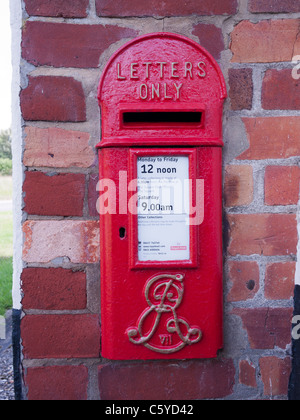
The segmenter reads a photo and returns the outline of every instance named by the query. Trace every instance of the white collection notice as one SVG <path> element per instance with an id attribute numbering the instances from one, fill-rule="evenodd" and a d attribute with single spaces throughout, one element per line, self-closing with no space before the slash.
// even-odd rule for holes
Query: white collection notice
<path id="1" fill-rule="evenodd" d="M 137 159 L 138 197 L 138 257 L 139 261 L 178 261 L 189 260 L 190 256 L 190 228 L 187 222 L 189 215 L 190 192 L 189 189 L 189 156 L 144 156 Z"/>

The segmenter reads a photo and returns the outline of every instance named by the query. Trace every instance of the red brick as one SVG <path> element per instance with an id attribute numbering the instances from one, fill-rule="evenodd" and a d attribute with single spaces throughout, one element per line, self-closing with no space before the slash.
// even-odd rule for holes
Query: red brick
<path id="1" fill-rule="evenodd" d="M 281 70 L 271 69 L 272 70 L 267 70 L 263 81 L 262 92 L 262 108 L 269 110 L 273 110 L 277 109 L 282 110 L 300 110 L 300 79 L 294 79 L 292 76 L 292 69 L 285 69 Z"/>
<path id="2" fill-rule="evenodd" d="M 250 145 L 248 149 L 239 156 L 238 159 L 247 159 L 251 160 L 264 159 L 282 159 L 300 155 L 300 144 L 299 140 L 300 124 L 300 117 L 263 117 L 261 118 L 243 118 Z"/>
<path id="3" fill-rule="evenodd" d="M 228 207 L 248 205 L 253 201 L 253 169 L 251 165 L 227 165 L 225 169 L 225 179 L 224 190 L 225 206 Z"/>
<path id="4" fill-rule="evenodd" d="M 265 289 L 265 297 L 268 299 L 278 300 L 283 299 L 289 299 L 293 296 L 294 292 L 295 278 L 295 262 L 282 262 L 278 263 L 274 263 L 268 264 L 266 268 Z"/>
<path id="5" fill-rule="evenodd" d="M 37 22 L 27 22 L 23 30 L 22 51 L 23 58 L 34 65 L 44 65 L 58 67 L 93 68 L 98 68 L 101 54 L 112 44 L 123 38 L 135 37 L 139 34 L 134 30 L 117 26 L 107 25 L 86 25 Z M 45 45 L 45 39 L 47 39 L 47 43 Z"/>
<path id="6" fill-rule="evenodd" d="M 28 400 L 37 400 L 54 401 L 58 400 L 63 401 L 68 401 L 87 400 L 88 374 L 88 369 L 84 366 L 46 366 L 42 367 L 30 367 L 25 370 L 25 384 L 27 388 L 27 396 Z"/>
<path id="7" fill-rule="evenodd" d="M 293 308 L 270 308 L 266 307 L 264 308 L 253 308 L 249 309 L 239 308 L 235 308 L 232 313 L 241 317 L 243 325 L 247 332 L 250 345 L 252 349 L 273 349 L 277 347 L 284 349 L 291 343 L 291 321 L 293 314 Z"/>
<path id="8" fill-rule="evenodd" d="M 211 15 L 234 14 L 237 10 L 237 0 L 189 0 L 188 2 L 181 0 L 175 2 L 172 0 L 166 0 L 162 2 L 161 0 L 152 0 L 152 2 L 136 0 L 117 0 L 113 1 L 109 0 L 96 0 L 96 8 L 98 16 L 114 16 L 118 17 L 141 16 L 185 16 L 193 14 L 202 15 Z"/>
<path id="9" fill-rule="evenodd" d="M 250 0 L 248 4 L 248 10 L 253 13 L 295 13 L 300 12 L 300 5 L 299 0 Z"/>
<path id="10" fill-rule="evenodd" d="M 228 265 L 229 267 L 229 281 L 233 284 L 228 294 L 227 299 L 228 302 L 242 301 L 253 298 L 257 292 L 259 288 L 259 268 L 257 262 L 239 261 L 229 261 Z"/>
<path id="11" fill-rule="evenodd" d="M 99 192 L 97 190 L 97 186 L 99 179 L 99 175 L 97 174 L 91 174 L 89 179 L 88 194 L 88 200 L 89 212 L 90 216 L 95 217 L 99 216 L 96 205 L 99 196 Z"/>
<path id="12" fill-rule="evenodd" d="M 296 166 L 267 166 L 265 173 L 265 205 L 296 205 L 299 200 L 300 167 Z"/>
<path id="13" fill-rule="evenodd" d="M 229 255 L 250 255 L 255 254 L 268 256 L 296 254 L 298 241 L 296 216 L 292 214 L 228 214 L 228 218 L 230 229 L 230 241 L 228 251 Z"/>
<path id="14" fill-rule="evenodd" d="M 244 20 L 235 27 L 231 35 L 231 48 L 233 55 L 232 62 L 255 63 L 281 62 L 283 61 L 290 62 L 295 55 L 300 54 L 300 45 L 296 42 L 299 30 L 299 21 L 296 19 L 279 19 L 273 20 L 269 19 L 254 23 Z"/>
<path id="15" fill-rule="evenodd" d="M 247 69 L 229 69 L 229 83 L 230 87 L 229 96 L 231 100 L 231 106 L 232 110 L 241 110 L 245 109 L 250 110 L 252 109 L 253 87 L 252 73 L 253 73 L 252 69 Z"/>
<path id="16" fill-rule="evenodd" d="M 73 272 L 73 271 L 60 268 L 24 268 L 21 278 L 23 295 L 22 305 L 24 309 L 57 310 L 78 310 L 85 309 L 87 304 L 86 287 L 86 274 L 81 271 Z"/>
<path id="17" fill-rule="evenodd" d="M 282 395 L 286 396 L 288 392 L 288 387 L 291 370 L 291 360 L 289 356 L 283 359 L 280 359 L 274 356 L 260 358 L 259 362 L 260 366 L 261 376 L 264 387 L 264 395 L 273 396 L 277 396 Z"/>
<path id="18" fill-rule="evenodd" d="M 24 235 L 23 260 L 29 263 L 48 263 L 57 258 L 67 258 L 74 263 L 98 263 L 100 258 L 99 231 L 99 221 L 65 220 L 29 220 L 24 223 L 23 228 Z"/>
<path id="19" fill-rule="evenodd" d="M 232 394 L 235 380 L 235 369 L 232 359 L 224 359 L 222 360 L 200 361 L 183 362 L 179 363 L 159 362 L 149 362 L 138 365 L 131 363 L 124 365 L 115 365 L 107 364 L 99 366 L 99 381 L 100 399 L 105 400 L 188 400 L 211 398 L 222 398 Z"/>
<path id="20" fill-rule="evenodd" d="M 90 134 L 85 132 L 65 130 L 52 127 L 50 128 L 26 127 L 25 132 L 26 136 L 25 141 L 25 149 L 23 159 L 24 166 L 45 167 L 58 168 L 81 167 L 86 168 L 92 166 L 95 160 L 95 153 L 92 147 L 89 146 Z"/>
<path id="21" fill-rule="evenodd" d="M 63 358 L 95 358 L 99 357 L 100 351 L 100 327 L 98 315 L 86 314 L 74 315 L 26 315 L 21 322 L 21 333 L 23 349 L 23 354 L 26 359 Z"/>
<path id="22" fill-rule="evenodd" d="M 82 174 L 60 174 L 51 176 L 40 172 L 26 172 L 26 177 L 23 186 L 23 190 L 26 194 L 24 199 L 25 205 L 24 211 L 32 215 L 55 216 L 83 216 L 83 208 L 85 192 L 85 176 Z"/>
<path id="23" fill-rule="evenodd" d="M 195 26 L 192 33 L 197 36 L 202 47 L 204 47 L 214 58 L 218 60 L 221 56 L 221 52 L 225 49 L 223 36 L 221 28 L 216 27 L 215 25 L 209 24 L 204 24 L 200 23 Z"/>
<path id="24" fill-rule="evenodd" d="M 85 97 L 81 83 L 70 77 L 50 76 L 45 76 L 31 77 L 30 75 L 28 87 L 21 91 L 21 109 L 24 120 L 31 121 L 47 121 L 70 122 L 82 122 L 86 121 L 86 112 Z"/>
<path id="25" fill-rule="evenodd" d="M 71 18 L 82 18 L 87 17 L 87 10 L 89 6 L 89 0 L 53 0 L 49 1 L 41 0 L 25 0 L 25 8 L 27 13 L 32 16 L 58 17 Z"/>
<path id="26" fill-rule="evenodd" d="M 239 382 L 244 385 L 251 387 L 257 387 L 256 374 L 256 369 L 254 365 L 246 360 L 242 360 L 239 364 Z"/>

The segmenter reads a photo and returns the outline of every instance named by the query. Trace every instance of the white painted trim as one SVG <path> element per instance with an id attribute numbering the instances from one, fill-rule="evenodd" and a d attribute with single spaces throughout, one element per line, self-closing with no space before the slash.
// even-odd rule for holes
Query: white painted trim
<path id="1" fill-rule="evenodd" d="M 296 271 L 295 278 L 295 283 L 296 285 L 300 285 L 300 199 L 299 199 L 297 215 L 298 236 L 298 240 L 297 255 Z"/>
<path id="2" fill-rule="evenodd" d="M 20 282 L 21 274 L 23 269 L 22 254 L 23 237 L 22 230 L 22 190 L 23 178 L 22 155 L 22 125 L 20 105 L 20 92 L 21 78 L 20 74 L 21 56 L 21 39 L 22 17 L 22 5 L 20 0 L 10 0 L 10 14 L 12 37 L 12 64 L 13 68 L 12 81 L 12 140 L 13 162 L 13 223 L 14 227 L 13 236 L 14 243 L 13 256 L 13 287 L 12 291 L 13 303 L 13 308 L 18 310 L 21 309 L 21 297 Z"/>

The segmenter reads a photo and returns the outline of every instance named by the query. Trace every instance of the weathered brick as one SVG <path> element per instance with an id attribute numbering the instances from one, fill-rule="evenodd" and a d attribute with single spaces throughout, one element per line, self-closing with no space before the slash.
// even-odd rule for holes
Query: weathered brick
<path id="1" fill-rule="evenodd" d="M 248 4 L 248 10 L 253 13 L 295 13 L 300 12 L 300 4 L 298 0 L 250 0 Z"/>
<path id="2" fill-rule="evenodd" d="M 88 314 L 82 314 L 68 315 L 63 314 L 59 315 L 26 315 L 21 322 L 21 334 L 23 349 L 23 354 L 26 359 L 63 358 L 86 358 L 99 357 L 100 351 L 100 325 L 98 315 Z"/>
<path id="3" fill-rule="evenodd" d="M 86 121 L 86 110 L 85 97 L 81 83 L 70 77 L 50 76 L 43 76 L 33 77 L 29 76 L 29 85 L 20 93 L 22 115 L 25 121 L 47 121 L 70 122 L 82 122 Z"/>
<path id="4" fill-rule="evenodd" d="M 185 16 L 193 14 L 202 15 L 211 15 L 234 14 L 237 10 L 237 0 L 225 0 L 221 1 L 201 0 L 189 0 L 188 2 L 180 0 L 176 2 L 169 0 L 162 1 L 160 0 L 152 0 L 152 2 L 136 0 L 116 0 L 112 2 L 111 0 L 96 0 L 96 8 L 98 16 L 114 16 L 119 17 L 142 16 Z"/>
<path id="5" fill-rule="evenodd" d="M 297 235 L 297 225 L 296 216 L 292 214 L 228 214 L 228 218 L 230 229 L 230 241 L 228 251 L 229 255 L 250 255 L 255 254 L 268 256 L 296 254 L 298 238 Z"/>
<path id="6" fill-rule="evenodd" d="M 27 13 L 32 16 L 58 17 L 71 18 L 82 18 L 87 17 L 87 10 L 89 6 L 89 0 L 53 0 L 49 1 L 39 0 L 25 0 L 25 8 Z"/>
<path id="7" fill-rule="evenodd" d="M 239 23 L 234 29 L 231 35 L 231 50 L 233 54 L 232 62 L 252 63 L 261 62 L 261 63 L 274 62 L 291 61 L 294 56 L 300 54 L 300 44 L 297 40 L 299 29 L 299 21 L 296 19 L 279 19 L 277 20 L 264 20 L 257 23 L 253 23 L 245 20 Z"/>
<path id="8" fill-rule="evenodd" d="M 192 361 L 188 363 L 150 362 L 140 364 L 138 368 L 136 364 L 129 363 L 125 365 L 114 365 L 108 364 L 99 366 L 99 382 L 100 398 L 103 400 L 189 400 L 211 398 L 222 398 L 232 394 L 235 380 L 235 369 L 232 359 L 219 359 L 205 362 L 197 361 Z"/>
<path id="9" fill-rule="evenodd" d="M 300 155 L 300 145 L 298 132 L 300 132 L 300 117 L 263 117 L 261 118 L 243 118 L 250 145 L 248 149 L 239 156 L 238 159 L 247 159 L 251 160 L 264 159 L 282 159 Z"/>
<path id="10" fill-rule="evenodd" d="M 99 234 L 99 225 L 98 221 L 76 221 L 72 220 L 54 221 L 48 220 L 32 221 L 24 222 L 23 231 L 25 235 L 25 240 L 23 250 L 23 260 L 29 263 L 47 263 L 54 259 L 65 257 L 74 263 L 94 263 L 98 262 L 100 257 Z"/>
<path id="11" fill-rule="evenodd" d="M 292 77 L 292 69 L 286 69 L 280 70 L 272 69 L 266 72 L 263 82 L 262 89 L 262 108 L 269 110 L 273 110 L 277 109 L 282 110 L 300 110 L 300 79 L 296 79 Z"/>
<path id="12" fill-rule="evenodd" d="M 283 299 L 289 299 L 293 296 L 294 292 L 295 278 L 295 262 L 286 262 L 272 263 L 268 264 L 266 268 L 265 287 L 265 297 L 268 299 L 278 300 Z"/>
<path id="13" fill-rule="evenodd" d="M 252 349 L 273 349 L 277 347 L 284 349 L 291 343 L 291 321 L 293 313 L 293 308 L 273 308 L 265 307 L 263 308 L 235 308 L 232 313 L 241 317 L 243 324 L 243 326 L 246 330 L 248 334 L 248 338 Z"/>
<path id="14" fill-rule="evenodd" d="M 265 173 L 265 204 L 273 206 L 274 205 L 290 205 L 297 204 L 299 200 L 300 171 L 300 169 L 298 166 L 267 166 Z"/>
<path id="15" fill-rule="evenodd" d="M 253 169 L 251 165 L 227 165 L 225 169 L 225 181 L 224 188 L 225 206 L 227 207 L 248 205 L 252 202 L 253 198 Z"/>
<path id="16" fill-rule="evenodd" d="M 28 400 L 41 401 L 68 401 L 87 400 L 87 391 L 89 379 L 88 376 L 88 367 L 82 366 L 54 366 L 34 367 L 30 367 L 25 370 L 24 378 L 27 390 L 27 396 Z"/>
<path id="17" fill-rule="evenodd" d="M 79 167 L 84 168 L 92 166 L 95 159 L 95 153 L 92 147 L 89 146 L 90 134 L 85 132 L 75 131 L 68 131 L 63 129 L 53 128 L 49 128 L 43 129 L 35 127 L 25 127 L 26 136 L 25 141 L 25 149 L 23 159 L 24 166 L 60 168 Z"/>
<path id="18" fill-rule="evenodd" d="M 99 195 L 99 193 L 97 190 L 97 186 L 99 179 L 99 175 L 97 174 L 91 174 L 89 179 L 88 190 L 88 198 L 89 214 L 90 216 L 95 217 L 99 216 L 99 214 L 97 210 L 97 206 L 96 206 Z"/>
<path id="19" fill-rule="evenodd" d="M 257 387 L 256 374 L 256 369 L 254 364 L 246 360 L 242 360 L 239 364 L 239 382 L 244 385 L 255 388 Z"/>
<path id="20" fill-rule="evenodd" d="M 264 395 L 273 396 L 277 396 L 282 395 L 286 396 L 288 392 L 288 387 L 291 370 L 291 358 L 287 357 L 283 359 L 278 358 L 274 356 L 260 358 L 259 364 L 260 366 L 261 376 L 264 387 Z"/>
<path id="21" fill-rule="evenodd" d="M 229 96 L 231 100 L 231 106 L 232 110 L 241 110 L 246 109 L 250 110 L 252 107 L 253 90 L 252 69 L 229 69 L 229 83 L 230 87 Z"/>
<path id="22" fill-rule="evenodd" d="M 215 59 L 219 59 L 221 56 L 221 52 L 225 49 L 223 36 L 221 28 L 219 28 L 212 24 L 204 24 L 200 23 L 195 26 L 192 33 L 197 36 L 202 47 L 204 47 Z"/>
<path id="23" fill-rule="evenodd" d="M 257 262 L 241 261 L 228 261 L 229 273 L 229 281 L 233 284 L 228 294 L 227 299 L 228 302 L 242 301 L 253 298 L 259 289 L 259 268 Z"/>
<path id="24" fill-rule="evenodd" d="M 82 174 L 63 174 L 53 175 L 40 172 L 26 172 L 26 177 L 23 186 L 23 190 L 26 194 L 24 198 L 25 206 L 24 211 L 32 215 L 55 216 L 83 216 L 83 209 L 85 193 L 85 176 Z"/>
<path id="25" fill-rule="evenodd" d="M 25 268 L 21 276 L 23 296 L 22 305 L 24 309 L 57 310 L 76 310 L 85 309 L 87 304 L 86 287 L 86 274 L 80 270 L 76 272 L 60 268 Z"/>
<path id="26" fill-rule="evenodd" d="M 23 29 L 22 48 L 22 55 L 25 60 L 35 65 L 44 65 L 58 67 L 91 68 L 98 68 L 100 56 L 109 46 L 123 38 L 137 37 L 138 33 L 132 29 L 109 25 L 89 25 L 67 24 L 62 23 L 32 22 L 28 21 Z M 47 38 L 47 43 L 44 42 Z"/>

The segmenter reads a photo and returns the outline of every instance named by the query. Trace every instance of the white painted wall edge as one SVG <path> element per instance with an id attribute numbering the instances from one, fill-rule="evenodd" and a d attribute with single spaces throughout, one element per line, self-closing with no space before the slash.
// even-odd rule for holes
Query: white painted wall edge
<path id="1" fill-rule="evenodd" d="M 18 310 L 21 309 L 21 275 L 23 267 L 22 254 L 23 239 L 22 226 L 22 190 L 23 178 L 22 153 L 22 125 L 20 105 L 20 94 L 21 78 L 20 74 L 21 54 L 21 39 L 22 17 L 22 9 L 20 0 L 10 0 L 10 16 L 12 35 L 12 66 L 13 70 L 12 77 L 12 141 L 13 163 L 13 239 L 14 243 L 13 250 L 13 287 L 12 292 L 13 304 L 13 308 Z"/>
<path id="2" fill-rule="evenodd" d="M 295 279 L 295 283 L 296 285 L 300 285 L 300 198 L 299 200 L 297 213 L 297 217 L 298 235 L 298 240 L 297 255 L 296 270 Z"/>

